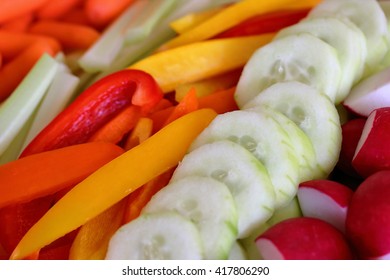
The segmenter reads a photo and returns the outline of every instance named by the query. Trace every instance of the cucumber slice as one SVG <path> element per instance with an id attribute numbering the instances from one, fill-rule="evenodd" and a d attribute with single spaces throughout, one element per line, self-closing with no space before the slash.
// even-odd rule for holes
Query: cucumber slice
<path id="1" fill-rule="evenodd" d="M 232 246 L 237 237 L 237 228 L 238 218 L 236 206 L 234 200 L 230 191 L 226 185 L 210 177 L 192 176 L 187 176 L 183 178 L 170 183 L 153 196 L 149 203 L 143 208 L 143 213 L 155 213 L 166 210 L 171 210 L 176 211 L 190 220 L 195 224 L 200 232 L 204 247 L 205 259 L 227 259 Z"/>
<path id="2" fill-rule="evenodd" d="M 246 106 L 246 108 L 255 107 L 264 104 L 269 106 L 283 113 L 293 121 L 304 131 L 311 141 L 315 151 L 317 160 L 317 169 L 313 176 L 315 178 L 326 178 L 334 168 L 338 160 L 342 138 L 340 121 L 336 107 L 330 101 L 327 97 L 308 85 L 298 82 L 286 82 L 276 84 L 263 91 Z"/>
<path id="3" fill-rule="evenodd" d="M 198 230 L 192 222 L 176 212 L 165 211 L 160 213 L 144 214 L 136 219 L 118 229 L 110 240 L 106 256 L 107 260 L 149 260 L 198 260 L 203 259 L 203 250 L 200 235 Z"/>
<path id="4" fill-rule="evenodd" d="M 237 208 L 238 218 L 238 237 L 249 235 L 251 231 L 266 220 L 273 214 L 274 208 L 275 195 L 273 187 L 268 174 L 263 165 L 249 152 L 241 146 L 233 142 L 225 140 L 203 145 L 187 154 L 174 172 L 171 180 L 173 182 L 191 175 L 206 176 L 216 179 L 226 184 L 233 196 Z"/>
<path id="5" fill-rule="evenodd" d="M 241 244 L 237 241 L 233 244 L 233 245 L 229 255 L 229 260 L 247 260 L 248 258 L 246 253 L 244 249 Z"/>
<path id="6" fill-rule="evenodd" d="M 385 14 L 376 0 L 325 0 L 311 10 L 307 17 L 339 16 L 347 18 L 355 24 L 364 34 L 366 38 L 367 50 L 366 66 L 365 75 L 371 73 L 381 61 L 389 48 L 387 20 Z"/>
<path id="7" fill-rule="evenodd" d="M 312 18 L 299 22 L 299 23 L 283 29 L 277 34 L 276 39 L 279 39 L 291 35 L 306 32 L 315 36 L 329 44 L 337 50 L 342 72 L 341 73 L 341 79 L 339 89 L 335 99 L 335 103 L 339 103 L 345 99 L 349 92 L 354 82 L 358 80 L 362 77 L 367 54 L 366 41 L 365 37 L 361 30 L 356 27 L 352 27 L 352 23 L 346 24 L 346 20 L 342 20 L 334 17 L 323 17 L 319 18 Z"/>
<path id="8" fill-rule="evenodd" d="M 339 88 L 341 73 L 341 67 L 338 59 L 337 52 L 334 48 L 320 39 L 308 33 L 302 33 L 291 35 L 275 40 L 263 47 L 257 50 L 251 57 L 245 66 L 236 88 L 235 98 L 238 105 L 241 108 L 261 91 L 275 83 L 285 81 L 298 81 L 312 86 L 324 93 L 334 102 Z"/>
<path id="9" fill-rule="evenodd" d="M 310 140 L 306 134 L 295 123 L 286 116 L 273 108 L 262 104 L 252 108 L 248 108 L 247 110 L 261 111 L 268 115 L 269 117 L 273 119 L 280 125 L 281 125 L 288 135 L 291 141 L 298 159 L 299 163 L 299 182 L 302 182 L 313 179 L 313 174 L 315 170 L 317 162 L 314 148 Z"/>
<path id="10" fill-rule="evenodd" d="M 274 187 L 276 196 L 275 207 L 278 208 L 289 202 L 296 193 L 299 180 L 299 163 L 292 142 L 283 128 L 274 120 L 264 113 L 260 112 L 238 110 L 222 114 L 217 116 L 210 124 L 193 142 L 190 149 L 198 147 L 205 144 L 220 140 L 229 140 L 238 143 L 252 153 L 266 168 L 269 174 Z"/>

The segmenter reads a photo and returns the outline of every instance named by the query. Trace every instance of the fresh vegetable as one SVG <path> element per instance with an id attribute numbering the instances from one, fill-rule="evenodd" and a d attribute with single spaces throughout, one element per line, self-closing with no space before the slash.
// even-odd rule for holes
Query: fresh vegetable
<path id="1" fill-rule="evenodd" d="M 264 259 L 273 260 L 339 260 L 352 259 L 352 253 L 347 241 L 343 234 L 331 225 L 321 220 L 315 218 L 302 217 L 298 218 L 294 218 L 283 221 L 275 225 L 262 234 L 255 242 L 261 254 Z"/>
<path id="2" fill-rule="evenodd" d="M 345 233 L 345 222 L 349 203 L 353 194 L 352 190 L 343 184 L 329 180 L 311 180 L 300 184 L 298 190 L 297 195 L 300 207 L 304 217 L 311 217 L 320 219 L 332 225 L 343 233 Z"/>
<path id="3" fill-rule="evenodd" d="M 0 208 L 12 204 L 26 202 L 44 196 L 55 193 L 63 189 L 71 187 L 85 178 L 101 166 L 113 159 L 122 154 L 123 150 L 117 146 L 104 143 L 90 143 L 86 144 L 75 145 L 29 156 L 23 158 L 6 164 L 0 165 L 0 197 Z M 41 168 L 42 165 L 51 168 Z"/>
<path id="4" fill-rule="evenodd" d="M 389 122 L 390 114 L 390 107 L 385 107 L 374 110 L 369 116 L 366 121 L 360 138 L 356 148 L 354 156 L 352 160 L 352 165 L 359 174 L 363 177 L 367 177 L 378 171 L 390 168 L 390 156 L 388 150 L 387 144 L 389 140 L 389 135 L 388 135 L 390 120 Z"/>
<path id="5" fill-rule="evenodd" d="M 11 255 L 11 259 L 21 259 L 77 228 L 152 179 L 177 165 L 184 155 L 193 139 L 206 127 L 216 115 L 214 111 L 207 109 L 202 109 L 186 115 L 173 122 L 141 144 L 121 155 L 95 172 L 73 188 L 48 211 L 24 236 Z M 172 135 L 176 135 L 173 140 Z"/>
<path id="6" fill-rule="evenodd" d="M 146 112 L 155 106 L 162 97 L 161 91 L 152 76 L 144 72 L 136 70 L 123 70 L 106 77 L 87 89 L 34 138 L 22 153 L 22 156 L 85 142 L 106 123 L 121 111 L 129 106 L 140 106 L 142 110 Z"/>
<path id="7" fill-rule="evenodd" d="M 357 188 L 352 197 L 347 214 L 346 223 L 346 232 L 349 239 L 357 251 L 359 258 L 366 259 L 390 259 L 390 245 L 389 234 L 390 230 L 389 207 L 390 187 L 389 189 L 390 176 L 390 172 L 387 170 L 377 172 L 369 177 Z"/>

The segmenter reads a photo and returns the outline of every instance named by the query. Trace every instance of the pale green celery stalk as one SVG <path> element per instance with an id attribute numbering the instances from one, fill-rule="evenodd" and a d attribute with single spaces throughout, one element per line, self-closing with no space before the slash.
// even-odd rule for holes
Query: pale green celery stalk
<path id="1" fill-rule="evenodd" d="M 70 73 L 69 69 L 62 63 L 61 66 L 56 73 L 54 78 L 42 101 L 34 118 L 23 145 L 22 149 L 26 147 L 31 140 L 56 116 L 69 104 L 72 97 L 78 85 L 80 79 L 74 75 Z"/>
<path id="2" fill-rule="evenodd" d="M 2 155 L 18 134 L 35 110 L 53 79 L 58 67 L 58 62 L 48 55 L 44 54 L 15 90 L 0 108 L 0 156 Z"/>
<path id="3" fill-rule="evenodd" d="M 134 4 L 130 5 L 103 33 L 100 37 L 85 53 L 78 61 L 81 68 L 88 72 L 98 72 L 108 68 L 113 61 L 117 56 L 123 45 L 125 38 L 123 31 L 129 24 L 133 20 L 141 13 L 148 4 L 149 0 L 137 0 Z"/>
<path id="4" fill-rule="evenodd" d="M 148 37 L 141 41 L 124 45 L 117 57 L 109 67 L 97 75 L 91 82 L 92 83 L 110 74 L 123 69 L 146 56 L 155 50 L 164 43 L 173 38 L 177 34 L 170 28 L 170 23 L 175 20 L 190 13 L 203 11 L 207 9 L 239 1 L 237 0 L 180 0 L 173 10 L 172 8 L 167 15 L 159 20 L 162 20 L 157 24 Z"/>
<path id="5" fill-rule="evenodd" d="M 137 17 L 124 29 L 125 35 L 125 44 L 133 43 L 138 42 L 144 39 L 151 34 L 157 24 L 159 24 L 164 17 L 177 6 L 179 0 L 150 0 L 149 3 L 138 17 Z"/>

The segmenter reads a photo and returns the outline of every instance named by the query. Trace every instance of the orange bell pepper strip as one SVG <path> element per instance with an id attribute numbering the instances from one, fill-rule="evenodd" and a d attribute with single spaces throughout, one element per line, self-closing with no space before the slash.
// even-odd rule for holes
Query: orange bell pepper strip
<path id="1" fill-rule="evenodd" d="M 245 0 L 229 6 L 207 20 L 200 24 L 169 41 L 159 48 L 163 50 L 174 48 L 196 42 L 202 41 L 211 38 L 220 33 L 256 15 L 272 12 L 279 10 L 293 8 L 311 8 L 317 4 L 322 0 L 303 0 L 299 1 L 291 0 L 276 0 L 272 1 L 258 0 Z"/>
<path id="2" fill-rule="evenodd" d="M 199 98 L 199 108 L 210 108 L 217 112 L 219 114 L 221 114 L 239 109 L 235 100 L 234 97 L 236 86 L 225 90 L 217 91 L 212 94 Z"/>
<path id="3" fill-rule="evenodd" d="M 131 69 L 136 69 L 145 71 L 153 76 L 163 91 L 168 92 L 173 90 L 180 85 L 205 79 L 243 67 L 255 50 L 271 41 L 274 36 L 274 32 L 260 35 L 236 38 L 220 39 L 210 40 L 187 45 L 153 54 L 137 62 L 129 67 Z"/>
<path id="4" fill-rule="evenodd" d="M 100 167 L 123 153 L 123 149 L 115 145 L 107 143 L 97 142 L 93 143 L 81 144 L 32 155 L 1 165 L 0 166 L 0 208 L 13 204 L 27 202 L 37 198 L 56 193 L 61 190 L 77 184 Z"/>
<path id="5" fill-rule="evenodd" d="M 202 109 L 188 114 L 174 121 L 156 133 L 151 137 L 139 145 L 121 155 L 99 169 L 74 187 L 66 194 L 35 224 L 31 228 L 24 236 L 12 253 L 10 259 L 22 259 L 66 234 L 76 229 L 101 213 L 149 181 L 177 165 L 188 151 L 189 146 L 202 130 L 207 127 L 217 114 L 212 109 Z"/>
<path id="6" fill-rule="evenodd" d="M 86 223 L 79 230 L 71 246 L 69 253 L 69 259 L 74 260 L 103 260 L 105 257 L 109 242 L 112 236 L 119 228 L 123 223 L 123 216 L 126 204 L 126 199 L 123 199 L 106 210 L 102 213 Z"/>

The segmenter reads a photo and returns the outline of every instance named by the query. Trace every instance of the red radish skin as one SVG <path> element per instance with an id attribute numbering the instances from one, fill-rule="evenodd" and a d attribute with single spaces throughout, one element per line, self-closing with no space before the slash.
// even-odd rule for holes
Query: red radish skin
<path id="1" fill-rule="evenodd" d="M 358 143 L 352 163 L 353 167 L 364 179 L 378 171 L 390 169 L 390 151 L 389 147 L 390 139 L 390 107 L 380 108 L 373 111 L 369 116 L 364 126 L 361 137 Z"/>
<path id="2" fill-rule="evenodd" d="M 354 155 L 366 121 L 366 118 L 355 118 L 357 119 L 352 119 L 348 121 L 342 125 L 342 142 L 340 154 L 339 159 L 337 166 L 340 170 L 350 176 L 357 178 L 361 178 L 352 165 L 352 160 Z"/>
<path id="3" fill-rule="evenodd" d="M 307 217 L 299 217 L 285 220 L 271 227 L 256 239 L 256 245 L 260 253 L 264 259 L 269 260 L 335 260 L 352 259 L 352 253 L 345 237 L 342 233 L 330 224 L 319 219 Z"/>
<path id="4" fill-rule="evenodd" d="M 298 189 L 297 195 L 303 216 L 308 217 L 317 218 L 322 220 L 331 224 L 343 233 L 345 232 L 345 223 L 348 206 L 353 193 L 351 189 L 340 183 L 333 181 L 323 179 L 325 180 L 313 180 L 301 183 Z"/>
<path id="5" fill-rule="evenodd" d="M 347 98 L 343 101 L 343 105 L 352 112 L 357 115 L 366 117 L 374 110 L 382 107 L 386 107 L 390 106 L 390 93 L 389 95 L 390 87 L 390 67 L 384 70 L 366 78 L 354 86 Z"/>
<path id="6" fill-rule="evenodd" d="M 390 170 L 384 171 L 380 171 L 369 177 L 357 188 L 352 197 L 347 214 L 346 223 L 346 235 L 354 246 L 361 259 L 390 259 Z"/>

